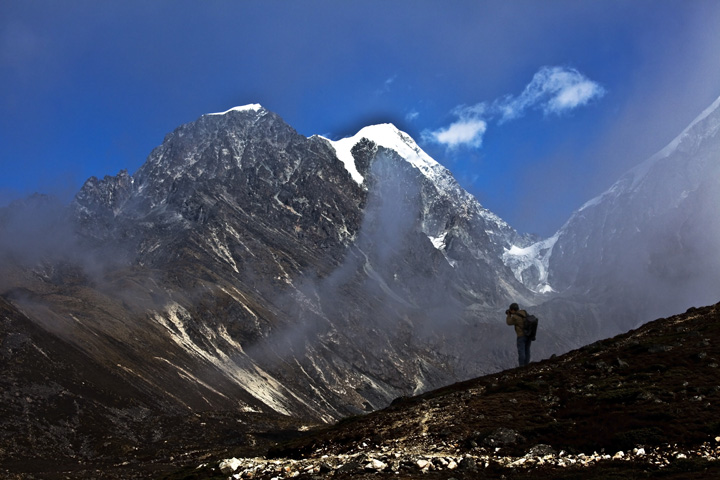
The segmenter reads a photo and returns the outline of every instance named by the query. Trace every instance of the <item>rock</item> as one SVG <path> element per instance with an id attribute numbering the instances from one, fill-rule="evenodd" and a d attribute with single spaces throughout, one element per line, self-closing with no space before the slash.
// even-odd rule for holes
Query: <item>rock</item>
<path id="1" fill-rule="evenodd" d="M 511 429 L 503 427 L 500 427 L 483 440 L 486 445 L 493 446 L 508 445 L 516 443 L 522 437 L 515 431 Z"/>
<path id="2" fill-rule="evenodd" d="M 346 473 L 347 472 L 352 472 L 360 470 L 364 467 L 363 466 L 362 464 L 354 460 L 353 460 L 341 466 L 338 470 L 340 472 Z"/>
<path id="3" fill-rule="evenodd" d="M 474 458 L 470 457 L 464 457 L 460 462 L 458 466 L 459 469 L 465 471 L 474 472 L 478 471 L 478 467 L 477 463 Z"/>
<path id="4" fill-rule="evenodd" d="M 656 397 L 650 392 L 645 391 L 638 394 L 637 399 L 640 400 L 651 401 L 656 399 Z"/>
<path id="5" fill-rule="evenodd" d="M 236 458 L 233 458 L 224 460 L 219 464 L 219 468 L 222 473 L 226 475 L 229 475 L 233 473 L 241 466 L 241 461 Z"/>
<path id="6" fill-rule="evenodd" d="M 667 345 L 653 345 L 648 348 L 648 352 L 654 354 L 666 352 L 669 352 L 674 347 Z"/>
<path id="7" fill-rule="evenodd" d="M 541 457 L 549 455 L 553 455 L 557 453 L 550 445 L 542 444 L 538 444 L 531 448 L 528 452 L 529 455 L 534 456 Z"/>

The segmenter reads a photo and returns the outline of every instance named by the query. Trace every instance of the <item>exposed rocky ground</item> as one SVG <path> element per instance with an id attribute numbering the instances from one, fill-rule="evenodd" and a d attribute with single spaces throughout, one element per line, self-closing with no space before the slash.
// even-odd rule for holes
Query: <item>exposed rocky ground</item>
<path id="1" fill-rule="evenodd" d="M 240 449 L 234 457 L 212 460 L 174 474 L 168 478 L 417 478 L 534 478 L 717 478 L 720 474 L 720 356 L 720 304 L 644 324 L 641 328 L 544 361 L 453 385 L 412 398 L 400 398 L 384 410 L 343 420 L 334 426 L 313 431 L 294 440 L 278 443 L 262 457 L 243 457 Z"/>

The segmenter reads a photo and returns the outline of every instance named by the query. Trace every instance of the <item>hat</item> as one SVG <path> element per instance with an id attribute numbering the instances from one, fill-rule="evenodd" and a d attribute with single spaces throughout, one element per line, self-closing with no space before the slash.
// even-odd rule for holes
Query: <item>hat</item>
<path id="1" fill-rule="evenodd" d="M 519 310 L 519 307 L 517 303 L 512 303 L 509 308 L 509 310 L 513 311 L 514 310 Z"/>

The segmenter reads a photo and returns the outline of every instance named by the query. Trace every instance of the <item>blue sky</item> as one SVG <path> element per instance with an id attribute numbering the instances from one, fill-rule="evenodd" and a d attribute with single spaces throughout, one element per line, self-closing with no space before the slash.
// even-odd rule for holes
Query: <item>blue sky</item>
<path id="1" fill-rule="evenodd" d="M 622 173 L 660 149 L 720 95 L 720 2 L 699 0 L 567 1 L 429 1 L 423 0 L 305 1 L 153 0 L 94 1 L 7 0 L 0 5 L 0 206 L 34 192 L 50 193 L 68 201 L 90 176 L 116 175 L 122 168 L 134 173 L 169 131 L 206 113 L 224 111 L 236 105 L 259 103 L 280 115 L 301 134 L 343 138 L 370 124 L 390 122 L 411 135 L 430 155 L 451 170 L 460 183 L 486 206 L 520 231 L 551 235 L 586 201 L 609 187 Z"/>

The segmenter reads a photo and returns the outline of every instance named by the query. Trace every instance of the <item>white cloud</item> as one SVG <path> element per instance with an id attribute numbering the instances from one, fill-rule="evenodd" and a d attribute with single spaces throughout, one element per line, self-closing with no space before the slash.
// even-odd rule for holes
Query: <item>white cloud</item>
<path id="1" fill-rule="evenodd" d="M 604 90 L 593 82 L 585 80 L 565 87 L 556 95 L 548 101 L 545 107 L 546 111 L 557 113 L 584 105 L 597 96 L 602 96 Z"/>
<path id="2" fill-rule="evenodd" d="M 532 80 L 518 97 L 508 96 L 495 102 L 494 107 L 500 116 L 500 123 L 522 116 L 528 108 L 541 108 L 545 114 L 561 114 L 586 104 L 592 100 L 603 96 L 606 92 L 602 86 L 586 77 L 575 69 L 563 67 L 543 67 L 534 75 Z"/>
<path id="3" fill-rule="evenodd" d="M 418 111 L 417 110 L 413 110 L 409 112 L 405 115 L 405 117 L 406 121 L 410 122 L 416 120 L 419 116 L 420 115 Z"/>
<path id="4" fill-rule="evenodd" d="M 456 148 L 463 145 L 477 148 L 481 146 L 483 136 L 487 128 L 487 122 L 479 118 L 465 118 L 457 121 L 445 128 L 430 132 L 423 133 L 423 137 L 428 140 L 437 143 L 445 145 L 450 148 Z"/>
<path id="5" fill-rule="evenodd" d="M 589 79 L 574 68 L 556 67 L 542 67 L 535 75 L 519 96 L 507 95 L 489 104 L 482 102 L 472 106 L 460 105 L 451 112 L 459 119 L 448 126 L 432 131 L 423 131 L 423 138 L 427 141 L 442 144 L 450 148 L 465 146 L 479 148 L 482 144 L 483 137 L 488 127 L 488 122 L 495 119 L 499 124 L 520 117 L 530 108 L 540 109 L 546 114 L 561 114 L 585 105 L 594 99 L 602 97 L 606 90 L 599 84 Z"/>

